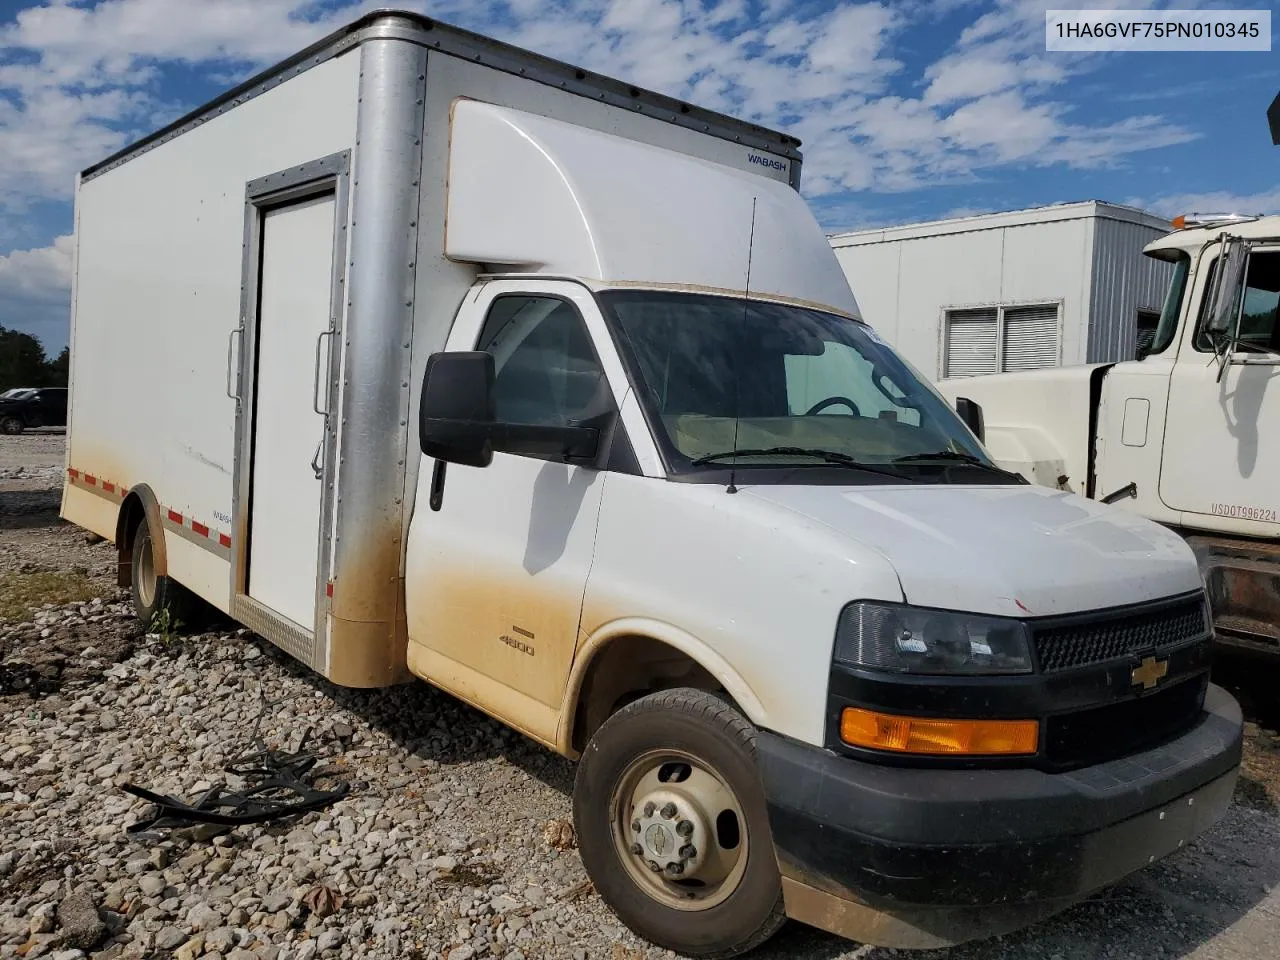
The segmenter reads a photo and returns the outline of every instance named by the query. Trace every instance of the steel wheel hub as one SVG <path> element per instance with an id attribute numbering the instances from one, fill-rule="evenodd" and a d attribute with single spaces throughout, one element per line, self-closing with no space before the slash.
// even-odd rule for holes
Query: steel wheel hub
<path id="1" fill-rule="evenodd" d="M 749 841 L 743 809 L 733 791 L 710 764 L 683 750 L 657 749 L 636 757 L 620 775 L 609 799 L 615 847 L 625 869 L 642 891 L 664 905 L 679 910 L 696 911 L 709 909 L 727 900 L 740 885 L 747 866 Z"/>
<path id="2" fill-rule="evenodd" d="M 631 831 L 635 838 L 631 848 L 632 854 L 645 862 L 651 871 L 673 877 L 696 878 L 705 860 L 710 839 L 706 822 L 696 804 L 675 789 L 652 790 L 642 796 L 632 809 Z"/>

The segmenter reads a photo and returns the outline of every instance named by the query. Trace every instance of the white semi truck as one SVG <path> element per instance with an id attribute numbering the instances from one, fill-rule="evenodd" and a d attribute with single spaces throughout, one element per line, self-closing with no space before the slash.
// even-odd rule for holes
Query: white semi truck
<path id="1" fill-rule="evenodd" d="M 116 543 L 120 576 L 145 621 L 199 597 L 340 684 L 371 687 L 422 677 L 579 763 L 573 807 L 583 861 L 600 894 L 637 933 L 688 956 L 734 956 L 762 942 L 789 916 L 870 943 L 926 947 L 998 933 L 1050 914 L 1177 848 L 1222 816 L 1238 773 L 1242 719 L 1233 698 L 1210 683 L 1206 596 L 1191 549 L 1160 524 L 1033 485 L 994 466 L 956 412 L 867 327 L 823 233 L 797 192 L 801 159 L 794 139 L 410 14 L 373 13 L 82 174 L 77 187 L 70 430 L 63 516 Z"/>
<path id="2" fill-rule="evenodd" d="M 1138 360 L 942 381 L 944 394 L 967 397 L 981 408 L 987 449 L 1000 464 L 1037 483 L 1070 491 L 1158 521 L 1182 533 L 1197 554 L 1211 601 L 1217 636 L 1223 642 L 1280 657 L 1280 444 L 1266 439 L 1280 424 L 1280 217 L 1230 217 L 1175 220 L 1178 230 L 1146 246 L 1145 254 L 1173 263 L 1174 274 L 1152 344 Z"/>

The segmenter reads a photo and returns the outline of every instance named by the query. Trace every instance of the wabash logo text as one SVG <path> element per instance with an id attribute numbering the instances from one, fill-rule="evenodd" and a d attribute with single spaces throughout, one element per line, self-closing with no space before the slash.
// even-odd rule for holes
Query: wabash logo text
<path id="1" fill-rule="evenodd" d="M 785 171 L 788 165 L 783 161 L 775 158 L 757 154 L 749 154 L 748 158 L 750 163 L 763 166 L 780 171 Z"/>

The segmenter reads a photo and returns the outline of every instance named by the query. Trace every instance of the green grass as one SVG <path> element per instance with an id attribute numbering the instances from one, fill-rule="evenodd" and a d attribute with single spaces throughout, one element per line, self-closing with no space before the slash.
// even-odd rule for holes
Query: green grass
<path id="1" fill-rule="evenodd" d="M 21 621 L 27 620 L 43 604 L 65 604 L 90 600 L 98 593 L 85 574 L 79 571 L 67 572 L 42 571 L 30 573 L 16 573 L 0 575 L 0 620 Z"/>

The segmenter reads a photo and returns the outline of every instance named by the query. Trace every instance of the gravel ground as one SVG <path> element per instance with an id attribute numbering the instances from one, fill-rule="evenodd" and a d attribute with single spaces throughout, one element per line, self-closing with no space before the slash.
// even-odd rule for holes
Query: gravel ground
<path id="1" fill-rule="evenodd" d="M 135 626 L 125 596 L 112 585 L 113 552 L 56 520 L 56 490 L 43 509 L 7 510 L 39 484 L 25 473 L 16 478 L 0 472 L 0 584 L 35 572 L 77 570 L 97 598 L 46 607 L 0 624 L 0 958 L 171 957 L 183 960 L 308 960 L 312 957 L 606 959 L 671 957 L 626 932 L 590 888 L 569 829 L 571 765 L 424 683 L 374 692 L 334 687 L 233 625 L 195 636 L 144 635 Z M 1208 960 L 1274 960 L 1280 940 L 1280 737 L 1275 733 L 1280 670 L 1229 663 L 1220 677 L 1238 691 L 1251 717 L 1244 775 L 1229 816 L 1194 845 L 1053 920 L 1011 936 L 943 952 L 914 954 L 922 960 L 1193 957 Z M 267 742 L 292 749 L 305 728 L 330 774 L 353 784 L 349 798 L 290 824 L 214 831 L 125 833 L 149 808 L 118 789 L 127 781 L 186 798 L 199 795 L 240 750 L 259 715 Z M 791 923 L 755 957 L 885 960 L 895 952 L 857 946 Z M 45 484 L 58 482 L 61 458 L 44 437 L 0 438 L 0 470 L 53 468 Z"/>

